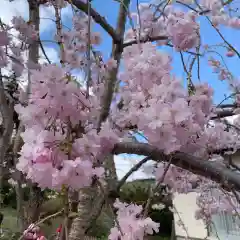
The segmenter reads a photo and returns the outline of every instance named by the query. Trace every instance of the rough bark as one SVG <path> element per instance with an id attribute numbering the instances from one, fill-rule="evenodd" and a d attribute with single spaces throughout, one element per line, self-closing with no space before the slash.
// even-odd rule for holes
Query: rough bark
<path id="1" fill-rule="evenodd" d="M 112 37 L 113 41 L 117 43 L 118 42 L 120 41 L 120 37 L 117 34 L 113 27 L 108 23 L 106 19 L 102 16 L 95 10 L 91 7 L 90 10 L 90 14 L 91 16 L 94 20 L 97 23 Z M 87 14 L 88 14 L 88 3 L 83 2 L 85 1 L 77 0 L 71 0 L 71 2 L 69 1 L 69 2 L 73 4 L 75 7 L 84 12 Z"/>
<path id="2" fill-rule="evenodd" d="M 95 187 L 91 187 L 86 189 L 79 192 L 79 200 L 78 209 L 79 217 L 75 218 L 72 223 L 71 228 L 71 230 L 69 234 L 69 240 L 85 239 L 84 238 L 86 229 L 89 227 L 89 223 L 90 219 L 91 211 L 95 204 L 94 200 L 96 199 L 96 189 Z"/>
<path id="3" fill-rule="evenodd" d="M 15 174 L 18 176 L 16 180 L 17 182 L 17 184 L 15 186 L 16 196 L 17 208 L 18 224 L 21 232 L 25 229 L 26 225 L 25 222 L 25 218 L 23 200 L 23 190 L 22 188 L 23 176 L 21 172 L 15 169 Z M 14 165 L 16 166 L 18 159 L 18 153 L 22 145 L 22 140 L 20 136 L 20 135 L 22 131 L 23 125 L 20 123 L 17 133 L 14 139 L 13 149 Z"/>
<path id="4" fill-rule="evenodd" d="M 0 135 L 0 190 L 2 189 L 2 184 L 4 172 L 4 164 L 6 153 L 9 147 L 14 126 L 13 119 L 13 111 L 14 103 L 13 103 L 10 98 L 9 101 L 8 101 L 4 91 L 4 87 L 1 75 L 0 78 L 0 109 L 2 120 Z M 0 204 L 1 206 L 2 200 L 2 196 L 0 191 Z"/>
<path id="5" fill-rule="evenodd" d="M 30 194 L 30 199 L 28 203 L 28 224 L 32 224 L 30 223 L 35 222 L 39 219 L 40 213 L 40 207 L 43 201 L 43 193 L 41 189 L 35 184 L 31 184 L 30 189 L 31 189 Z M 35 30 L 39 32 L 40 23 L 40 19 L 39 6 L 34 0 L 28 0 L 29 4 L 29 19 L 31 23 L 35 26 Z M 39 57 L 39 43 L 38 41 L 34 41 L 30 46 L 29 51 L 29 61 L 31 61 L 34 63 L 38 63 Z M 30 91 L 31 82 L 29 78 L 29 84 L 28 86 Z"/>
<path id="6" fill-rule="evenodd" d="M 38 210 L 40 205 L 40 198 L 39 189 L 33 185 L 31 187 L 30 205 L 25 208 L 26 212 L 24 214 L 24 208 L 22 188 L 21 186 L 24 176 L 19 172 L 19 178 L 17 182 L 16 189 L 15 187 L 17 198 L 17 206 L 20 229 L 22 232 L 28 224 L 38 218 L 39 214 Z M 39 5 L 33 0 L 28 0 L 29 6 L 29 20 L 35 27 L 36 31 L 39 31 L 40 20 L 39 16 Z M 20 123 L 14 142 L 14 147 L 13 147 L 15 166 L 18 161 L 18 154 L 23 144 L 23 142 L 21 138 L 21 134 L 24 130 L 24 124 Z M 34 63 L 38 63 L 39 55 L 39 46 L 38 41 L 34 41 L 29 45 L 28 60 Z M 26 102 L 28 101 L 28 97 L 30 90 L 30 72 L 28 72 L 28 85 L 26 91 L 25 97 L 22 101 Z"/>
<path id="7" fill-rule="evenodd" d="M 131 0 L 125 0 L 123 4 L 120 5 L 116 31 L 111 31 L 116 33 L 117 37 L 111 33 L 113 40 L 112 57 L 117 61 L 117 67 L 111 70 L 108 74 L 105 84 L 105 90 L 101 102 L 102 107 L 99 118 L 98 123 L 98 129 L 102 128 L 101 127 L 101 123 L 105 121 L 109 113 L 111 103 L 117 79 L 117 74 L 120 63 L 122 53 L 123 49 L 123 41 L 127 16 L 127 9 Z M 92 222 L 95 221 L 101 211 L 105 199 L 95 199 L 95 208 L 91 211 L 92 207 L 91 200 L 89 205 L 88 200 L 93 198 L 87 194 L 90 194 L 96 191 L 96 185 L 95 185 L 89 189 L 88 188 L 89 193 L 80 192 L 79 199 L 78 209 L 79 217 L 73 220 L 72 226 L 70 231 L 69 240 L 83 239 L 87 229 L 88 229 Z M 113 154 L 111 154 L 106 157 L 105 161 L 105 169 L 107 172 L 107 184 L 108 182 L 107 190 L 111 190 L 111 189 L 116 187 L 117 178 L 116 171 Z M 75 6 L 77 6 L 77 1 L 75 1 Z M 82 6 L 80 9 L 84 10 Z"/>

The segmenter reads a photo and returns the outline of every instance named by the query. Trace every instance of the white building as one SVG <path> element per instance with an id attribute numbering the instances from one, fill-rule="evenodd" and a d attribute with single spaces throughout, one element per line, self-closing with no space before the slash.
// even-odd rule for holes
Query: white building
<path id="1" fill-rule="evenodd" d="M 198 208 L 196 201 L 197 193 L 192 192 L 194 193 L 182 194 L 175 195 L 174 201 L 173 201 L 175 208 L 173 228 L 172 236 L 172 240 L 205 240 L 203 239 L 210 240 L 240 240 L 240 220 L 233 219 L 233 216 L 224 214 L 215 215 L 212 220 L 213 224 L 211 228 L 207 228 L 207 227 L 202 220 L 197 220 L 195 217 L 195 213 Z"/>

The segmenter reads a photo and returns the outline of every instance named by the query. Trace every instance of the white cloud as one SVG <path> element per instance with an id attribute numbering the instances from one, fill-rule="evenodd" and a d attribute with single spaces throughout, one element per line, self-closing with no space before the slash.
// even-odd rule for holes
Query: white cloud
<path id="1" fill-rule="evenodd" d="M 27 0 L 15 0 L 11 1 L 7 0 L 2 0 L 0 1 L 4 1 L 3 6 L 1 6 L 0 10 L 0 14 L 2 21 L 9 24 L 14 16 L 20 16 L 27 20 L 29 17 L 28 3 Z M 54 12 L 52 8 L 42 7 L 40 9 L 40 18 L 54 18 Z M 49 25 L 49 19 L 47 23 L 47 21 L 41 21 L 41 25 L 40 27 L 41 31 L 43 31 L 47 29 Z"/>
<path id="2" fill-rule="evenodd" d="M 41 22 L 40 27 L 40 31 L 43 32 L 50 29 L 54 28 L 55 24 L 55 12 L 53 7 L 51 6 L 48 7 L 43 5 L 40 8 L 40 16 Z M 62 9 L 61 12 L 61 16 L 63 24 L 63 25 L 70 21 L 73 15 L 71 6 L 69 4 L 68 6 Z"/>
<path id="3" fill-rule="evenodd" d="M 7 0 L 1 0 L 0 16 L 2 21 L 6 23 L 10 23 L 13 17 L 16 16 L 20 16 L 24 18 L 24 19 L 28 19 L 29 15 L 28 8 L 28 4 L 27 0 L 15 0 L 11 1 Z M 40 8 L 40 20 L 41 18 L 40 27 L 40 31 L 43 32 L 50 29 L 54 27 L 54 19 L 55 21 L 54 8 L 52 7 L 47 7 L 42 5 Z M 62 9 L 61 14 L 64 21 L 64 22 L 71 19 L 72 14 L 72 10 L 70 5 L 69 4 L 66 8 Z"/>
<path id="4" fill-rule="evenodd" d="M 9 0 L 1 0 L 0 16 L 3 22 L 8 23 L 12 20 L 13 16 L 21 16 L 25 18 L 28 18 L 28 5 L 27 0 L 15 0 L 10 2 Z"/>
<path id="5" fill-rule="evenodd" d="M 127 155 L 121 154 L 123 155 L 115 155 L 114 158 L 115 163 L 116 167 L 117 174 L 119 179 L 121 179 L 136 163 L 143 159 L 144 158 L 139 156 L 133 155 Z M 136 180 L 139 179 L 152 178 L 153 176 L 154 175 L 150 174 L 150 168 L 153 168 L 153 163 L 151 160 L 149 163 L 145 163 L 145 165 L 131 175 L 128 179 L 128 181 Z"/>
<path id="6" fill-rule="evenodd" d="M 44 47 L 45 52 L 49 60 L 53 63 L 55 63 L 59 62 L 59 56 L 57 50 L 51 47 Z M 44 55 L 42 50 L 40 48 L 40 56 L 39 63 L 47 63 L 46 57 Z"/>
<path id="7" fill-rule="evenodd" d="M 44 6 L 41 6 L 40 9 L 40 31 L 43 32 L 50 29 L 54 27 L 55 23 L 54 8 L 52 6 L 48 7 Z"/>
<path id="8" fill-rule="evenodd" d="M 40 27 L 40 31 L 43 32 L 52 28 L 54 28 L 55 24 L 55 14 L 54 7 L 52 6 L 46 6 L 42 5 L 40 8 L 40 16 L 41 22 Z M 68 6 L 62 9 L 61 12 L 61 16 L 63 23 L 70 21 L 73 14 L 72 15 L 72 10 L 70 5 L 68 5 Z"/>

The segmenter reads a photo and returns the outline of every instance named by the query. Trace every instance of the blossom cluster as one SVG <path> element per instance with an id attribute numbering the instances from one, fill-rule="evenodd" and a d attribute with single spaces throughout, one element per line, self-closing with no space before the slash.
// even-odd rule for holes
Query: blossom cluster
<path id="1" fill-rule="evenodd" d="M 145 218 L 142 215 L 143 210 L 142 206 L 141 206 L 134 204 L 128 204 L 120 202 L 118 198 L 114 204 L 114 206 L 117 210 L 117 218 L 115 222 L 115 227 L 111 229 L 111 232 L 108 239 L 111 240 L 116 240 L 120 239 L 124 240 L 135 239 L 143 240 L 144 238 L 143 237 L 147 234 L 152 235 L 154 231 L 155 232 L 159 232 L 158 231 L 160 224 L 153 221 L 149 217 Z"/>
<path id="2" fill-rule="evenodd" d="M 157 147 L 162 150 L 167 154 L 173 153 L 179 151 L 203 157 L 207 157 L 215 149 L 220 149 L 224 146 L 230 146 L 236 148 L 239 144 L 239 137 L 231 131 L 225 131 L 224 125 L 219 123 L 208 127 L 210 118 L 215 111 L 213 104 L 213 90 L 205 83 L 195 85 L 195 93 L 189 96 L 187 91 L 178 79 L 170 73 L 171 67 L 171 60 L 168 55 L 157 50 L 155 46 L 149 42 L 141 46 L 141 51 L 137 45 L 126 48 L 123 54 L 123 58 L 125 70 L 121 75 L 121 79 L 125 83 L 121 90 L 121 94 L 124 105 L 120 111 L 116 110 L 114 118 L 115 122 L 122 128 L 128 125 L 136 126 L 139 131 L 143 132 L 144 136 L 148 139 L 149 143 Z"/>
<path id="3" fill-rule="evenodd" d="M 34 225 L 36 224 L 31 224 L 24 232 L 23 234 L 23 238 L 26 240 L 46 240 L 46 238 L 42 234 L 39 226 Z"/>
<path id="4" fill-rule="evenodd" d="M 15 109 L 19 115 L 19 118 L 25 126 L 25 131 L 21 135 L 24 142 L 17 167 L 21 171 L 31 180 L 38 183 L 40 187 L 45 188 L 61 189 L 63 185 L 72 188 L 77 189 L 91 185 L 93 177 L 102 177 L 103 169 L 101 166 L 101 162 L 106 154 L 112 150 L 114 143 L 118 141 L 119 136 L 112 129 L 112 125 L 109 121 L 102 124 L 100 132 L 97 129 L 98 112 L 93 102 L 99 103 L 96 98 L 101 96 L 98 92 L 98 85 L 93 83 L 93 90 L 97 94 L 89 96 L 84 88 L 71 77 L 71 72 L 72 68 L 81 67 L 86 59 L 80 56 L 86 49 L 86 29 L 87 23 L 85 17 L 77 18 L 77 15 L 74 19 L 74 31 L 64 32 L 62 36 L 55 36 L 61 38 L 63 46 L 67 49 L 64 53 L 64 66 L 60 66 L 53 64 L 39 66 L 40 68 L 31 70 L 31 83 L 30 92 L 27 105 L 20 103 L 15 106 Z M 69 48 L 71 41 L 75 41 L 74 50 Z M 97 35 L 93 37 L 93 44 L 98 42 Z M 20 24 L 19 29 L 23 29 Z"/>

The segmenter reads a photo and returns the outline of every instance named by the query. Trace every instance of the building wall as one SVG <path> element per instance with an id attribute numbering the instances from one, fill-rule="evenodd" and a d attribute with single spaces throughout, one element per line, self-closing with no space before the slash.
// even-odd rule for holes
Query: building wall
<path id="1" fill-rule="evenodd" d="M 219 225 L 218 230 L 217 236 L 208 236 L 208 232 L 204 223 L 202 220 L 196 220 L 195 213 L 198 208 L 196 201 L 197 193 L 193 193 L 183 194 L 175 194 L 173 202 L 176 209 L 174 213 L 174 224 L 176 240 L 181 240 L 187 237 L 192 240 L 199 240 L 203 239 L 210 240 L 238 240 L 240 239 L 240 235 L 230 234 L 232 235 L 227 235 L 222 226 L 220 226 L 217 222 L 220 220 L 216 219 L 216 225 Z M 240 167 L 240 151 L 232 155 L 232 160 L 234 164 Z M 186 229 L 178 224 L 180 218 Z M 186 232 L 187 229 L 187 234 Z"/>
<path id="2" fill-rule="evenodd" d="M 177 240 L 181 240 L 181 237 L 185 237 L 203 239 L 207 237 L 207 230 L 202 220 L 196 220 L 195 215 L 195 213 L 197 209 L 196 200 L 197 194 L 195 193 L 189 193 L 187 194 L 175 194 L 174 198 L 173 203 L 175 207 L 174 212 L 174 224 L 175 232 Z M 183 222 L 183 226 L 182 226 L 178 224 L 179 220 Z"/>
<path id="3" fill-rule="evenodd" d="M 236 166 L 240 167 L 240 150 L 239 150 L 231 156 L 233 162 Z M 225 159 L 227 162 L 227 157 Z"/>
<path id="4" fill-rule="evenodd" d="M 174 215 L 174 219 L 175 239 L 173 240 L 185 240 L 186 238 L 189 240 L 238 240 L 240 239 L 239 235 L 238 238 L 233 237 L 229 238 L 224 235 L 212 236 L 208 236 L 208 232 L 206 227 L 203 221 L 201 220 L 197 220 L 195 217 L 195 213 L 198 208 L 196 201 L 197 193 L 192 192 L 194 193 L 182 194 L 175 194 L 173 202 L 175 207 Z M 183 223 L 184 227 L 183 226 L 178 224 L 178 222 L 180 218 Z"/>

